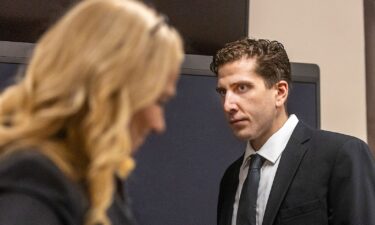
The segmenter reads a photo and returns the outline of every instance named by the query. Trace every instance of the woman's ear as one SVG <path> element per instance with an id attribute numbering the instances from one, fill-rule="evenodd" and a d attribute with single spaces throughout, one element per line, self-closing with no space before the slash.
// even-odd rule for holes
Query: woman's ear
<path id="1" fill-rule="evenodd" d="M 279 107 L 284 106 L 285 102 L 286 103 L 288 96 L 289 88 L 288 84 L 285 80 L 281 80 L 275 84 L 276 91 L 276 107 Z"/>

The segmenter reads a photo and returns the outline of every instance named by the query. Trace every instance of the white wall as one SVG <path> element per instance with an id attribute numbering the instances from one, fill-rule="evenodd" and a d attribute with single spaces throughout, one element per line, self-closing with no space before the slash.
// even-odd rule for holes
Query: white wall
<path id="1" fill-rule="evenodd" d="M 360 138 L 365 141 L 367 140 L 366 119 L 364 38 L 363 1 L 360 0 L 263 0 L 250 0 L 249 37 L 264 38 L 277 40 L 283 43 L 292 62 L 298 62 L 315 63 L 319 65 L 321 73 L 321 126 L 324 129 L 349 134 Z"/>

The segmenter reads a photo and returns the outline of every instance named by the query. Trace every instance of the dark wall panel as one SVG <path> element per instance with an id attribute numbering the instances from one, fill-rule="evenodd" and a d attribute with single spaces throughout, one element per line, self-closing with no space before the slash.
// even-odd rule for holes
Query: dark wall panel
<path id="1" fill-rule="evenodd" d="M 207 64 L 212 60 L 208 57 L 195 56 L 191 57 L 187 56 L 186 60 L 191 64 L 198 63 L 200 67 L 184 65 L 181 79 L 178 85 L 177 96 L 166 108 L 167 132 L 159 137 L 151 136 L 136 156 L 137 168 L 128 180 L 129 192 L 132 197 L 135 213 L 141 225 L 206 225 L 215 224 L 216 216 L 216 206 L 219 184 L 222 174 L 229 164 L 243 153 L 246 144 L 235 139 L 226 122 L 221 108 L 220 99 L 215 91 L 216 83 L 216 77 L 210 75 Z M 290 113 L 296 113 L 301 120 L 314 127 L 319 127 L 319 69 L 316 65 L 308 64 L 292 64 L 293 86 L 288 106 Z M 4 87 L 13 81 L 12 75 L 17 69 L 15 62 L 19 62 L 21 56 L 13 52 L 12 57 L 0 56 L 0 87 Z"/>
<path id="2" fill-rule="evenodd" d="M 0 93 L 8 86 L 15 82 L 17 77 L 16 74 L 18 74 L 20 70 L 20 64 L 12 63 L 0 63 Z"/>
<path id="3" fill-rule="evenodd" d="M 245 144 L 235 139 L 226 123 L 220 104 L 220 99 L 215 92 L 216 82 L 214 77 L 203 77 L 184 75 L 179 82 L 178 95 L 167 107 L 167 132 L 161 136 L 153 136 L 149 138 L 146 144 L 142 147 L 137 155 L 137 169 L 131 176 L 129 180 L 129 190 L 133 199 L 134 209 L 140 225 L 208 225 L 215 224 L 216 218 L 216 202 L 220 178 L 228 164 L 244 151 Z"/>

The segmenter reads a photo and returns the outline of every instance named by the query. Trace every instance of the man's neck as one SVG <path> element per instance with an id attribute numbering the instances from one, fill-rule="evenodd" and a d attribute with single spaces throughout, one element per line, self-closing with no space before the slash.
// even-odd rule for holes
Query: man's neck
<path id="1" fill-rule="evenodd" d="M 257 138 L 249 141 L 254 150 L 257 151 L 268 141 L 268 139 L 282 127 L 288 119 L 288 116 L 286 112 L 282 112 L 284 113 L 280 113 L 278 117 L 273 121 L 273 124 L 271 128 L 268 132 Z"/>

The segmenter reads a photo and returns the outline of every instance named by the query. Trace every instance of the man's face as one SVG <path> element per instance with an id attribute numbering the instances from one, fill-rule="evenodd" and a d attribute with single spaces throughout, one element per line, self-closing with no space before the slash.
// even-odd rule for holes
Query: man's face
<path id="1" fill-rule="evenodd" d="M 277 108 L 280 104 L 278 97 L 278 91 L 277 84 L 267 89 L 264 79 L 255 72 L 256 64 L 256 59 L 248 58 L 244 58 L 230 63 L 225 64 L 218 69 L 218 77 L 217 90 L 221 96 L 224 111 L 227 119 L 236 137 L 242 140 L 250 140 L 254 148 L 261 147 L 270 136 L 278 129 L 277 120 Z"/>

